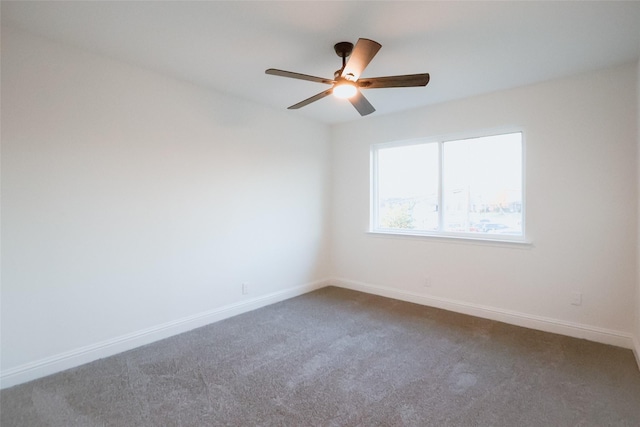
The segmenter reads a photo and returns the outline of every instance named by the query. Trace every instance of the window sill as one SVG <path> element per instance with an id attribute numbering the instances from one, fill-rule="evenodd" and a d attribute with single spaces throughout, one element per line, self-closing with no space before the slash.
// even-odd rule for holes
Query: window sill
<path id="1" fill-rule="evenodd" d="M 391 231 L 368 231 L 367 234 L 376 238 L 402 239 L 432 241 L 439 241 L 448 243 L 465 244 L 489 246 L 508 247 L 523 249 L 529 249 L 533 247 L 533 243 L 526 240 L 517 240 L 494 238 L 478 237 L 465 235 L 461 236 L 438 234 L 416 233 L 406 233 Z"/>

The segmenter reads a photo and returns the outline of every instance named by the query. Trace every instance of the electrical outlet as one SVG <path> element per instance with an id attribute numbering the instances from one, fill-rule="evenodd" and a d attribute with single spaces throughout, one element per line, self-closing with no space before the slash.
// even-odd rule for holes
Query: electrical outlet
<path id="1" fill-rule="evenodd" d="M 576 306 L 580 306 L 582 303 L 582 293 L 578 292 L 573 292 L 571 295 L 571 304 Z"/>
<path id="2" fill-rule="evenodd" d="M 425 277 L 424 281 L 423 286 L 429 288 L 432 286 L 432 281 L 430 277 Z"/>
<path id="3" fill-rule="evenodd" d="M 243 295 L 247 295 L 249 292 L 249 288 L 248 283 L 244 282 L 243 284 L 242 282 L 242 293 Z"/>

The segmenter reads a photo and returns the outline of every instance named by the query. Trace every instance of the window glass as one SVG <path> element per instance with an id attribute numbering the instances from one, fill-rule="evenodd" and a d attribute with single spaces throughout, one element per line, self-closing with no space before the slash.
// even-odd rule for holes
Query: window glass
<path id="1" fill-rule="evenodd" d="M 439 180 L 438 166 L 439 162 L 439 146 L 435 143 L 427 144 L 411 145 L 382 149 L 377 152 L 378 160 L 377 168 L 378 176 L 378 221 L 377 228 L 386 229 L 415 230 L 438 230 L 438 202 Z"/>
<path id="2" fill-rule="evenodd" d="M 452 141 L 443 144 L 443 230 L 453 232 L 488 233 L 522 235 L 522 158 L 520 133 Z"/>

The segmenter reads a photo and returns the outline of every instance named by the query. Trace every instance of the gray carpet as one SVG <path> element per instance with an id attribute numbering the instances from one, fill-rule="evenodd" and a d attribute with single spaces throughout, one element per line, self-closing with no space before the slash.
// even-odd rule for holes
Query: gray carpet
<path id="1" fill-rule="evenodd" d="M 0 422 L 1 426 L 449 426 L 640 426 L 640 373 L 630 350 L 540 332 L 440 310 L 336 288 L 327 288 L 264 308 L 137 349 L 2 391 Z"/>

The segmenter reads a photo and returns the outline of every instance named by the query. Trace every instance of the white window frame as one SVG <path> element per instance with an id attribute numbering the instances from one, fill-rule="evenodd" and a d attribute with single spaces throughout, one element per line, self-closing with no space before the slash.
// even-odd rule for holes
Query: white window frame
<path id="1" fill-rule="evenodd" d="M 369 233 L 380 235 L 456 239 L 480 241 L 530 244 L 526 237 L 526 191 L 525 132 L 520 128 L 502 128 L 490 130 L 470 132 L 462 134 L 450 134 L 445 136 L 379 143 L 370 145 L 370 208 Z M 521 141 L 522 225 L 522 235 L 460 232 L 443 231 L 444 216 L 443 211 L 443 174 L 444 152 L 443 147 L 445 143 L 462 140 L 504 135 L 514 133 L 521 133 Z M 381 149 L 424 144 L 434 143 L 438 144 L 439 162 L 438 209 L 438 230 L 429 231 L 421 230 L 385 229 L 375 228 L 379 218 L 378 209 L 379 205 L 378 194 L 378 151 Z"/>

